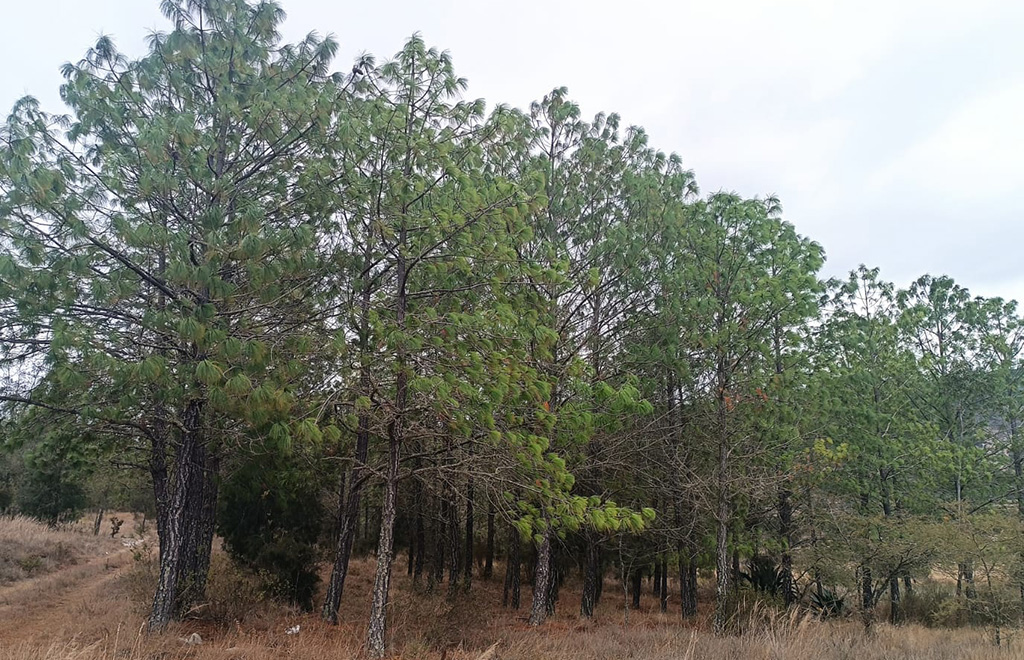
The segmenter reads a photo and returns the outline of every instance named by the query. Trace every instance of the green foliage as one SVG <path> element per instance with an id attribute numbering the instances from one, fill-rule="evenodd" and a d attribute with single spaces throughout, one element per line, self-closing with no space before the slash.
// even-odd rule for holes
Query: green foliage
<path id="1" fill-rule="evenodd" d="M 263 576 L 273 596 L 298 605 L 307 611 L 313 608 L 312 600 L 318 581 L 316 544 L 322 530 L 323 511 L 319 501 L 319 488 L 314 478 L 279 455 L 264 455 L 254 457 L 232 471 L 223 484 L 218 513 L 217 531 L 224 538 L 225 548 L 234 560 Z"/>
<path id="2" fill-rule="evenodd" d="M 31 463 L 18 490 L 15 502 L 18 509 L 23 513 L 53 526 L 76 521 L 82 514 L 88 503 L 83 486 L 77 481 L 75 473 L 70 473 L 62 461 L 49 459 L 42 461 L 38 460 Z"/>
<path id="3" fill-rule="evenodd" d="M 811 592 L 810 600 L 812 605 L 820 617 L 824 618 L 840 617 L 844 615 L 845 606 L 845 599 L 834 590 L 823 587 L 820 591 L 815 590 Z"/>
<path id="4" fill-rule="evenodd" d="M 773 597 L 780 596 L 786 591 L 786 578 L 782 569 L 771 557 L 764 555 L 756 555 L 750 561 L 748 571 L 741 573 L 741 577 L 745 580 L 757 591 L 764 593 Z"/>

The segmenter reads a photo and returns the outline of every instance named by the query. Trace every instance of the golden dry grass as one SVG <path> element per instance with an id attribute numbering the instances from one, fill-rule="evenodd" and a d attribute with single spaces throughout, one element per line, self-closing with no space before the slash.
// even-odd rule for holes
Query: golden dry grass
<path id="1" fill-rule="evenodd" d="M 51 528 L 35 520 L 22 516 L 6 517 L 0 516 L 0 587 L 28 578 L 43 575 L 118 548 L 120 542 L 109 538 L 109 534 L 92 535 L 92 522 L 81 521 L 75 524 L 58 528 Z"/>
<path id="2" fill-rule="evenodd" d="M 1024 660 L 1024 641 L 1011 638 L 1009 647 L 994 648 L 990 631 L 979 629 L 942 630 L 911 626 L 895 628 L 877 623 L 869 632 L 858 622 L 820 622 L 798 612 L 780 614 L 766 608 L 754 608 L 740 634 L 717 639 L 707 631 L 706 617 L 695 624 L 682 624 L 675 610 L 662 615 L 655 600 L 646 595 L 640 611 L 625 610 L 623 596 L 610 580 L 593 622 L 578 619 L 578 585 L 567 585 L 554 618 L 539 629 L 530 628 L 524 620 L 530 587 L 524 589 L 524 610 L 510 612 L 500 608 L 501 582 L 476 580 L 472 592 L 454 601 L 414 590 L 397 562 L 390 625 L 390 642 L 396 658 L 415 660 L 474 660 L 495 644 L 490 660 L 604 660 L 631 658 L 638 660 L 699 659 L 888 660 L 916 658 L 942 660 L 997 659 Z M 0 611 L 0 660 L 171 660 L 176 658 L 203 660 L 300 658 L 314 660 L 358 658 L 365 630 L 374 565 L 372 560 L 354 560 L 341 612 L 342 624 L 334 628 L 321 623 L 315 613 L 306 614 L 262 600 L 257 586 L 218 555 L 210 586 L 210 603 L 198 613 L 201 618 L 177 624 L 165 634 L 149 636 L 142 633 L 147 599 L 154 575 L 151 563 L 133 560 L 132 553 L 122 553 L 105 566 L 90 562 L 32 582 L 55 579 L 64 572 L 68 578 L 36 598 L 40 606 L 13 613 Z M 182 641 L 195 632 L 205 641 L 193 647 Z M 298 624 L 300 633 L 288 636 L 285 631 Z"/>

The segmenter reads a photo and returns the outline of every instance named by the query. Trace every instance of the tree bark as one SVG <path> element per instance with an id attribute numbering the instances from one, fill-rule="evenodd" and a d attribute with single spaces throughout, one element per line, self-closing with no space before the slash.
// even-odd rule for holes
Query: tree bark
<path id="1" fill-rule="evenodd" d="M 503 607 L 511 607 L 518 610 L 520 606 L 521 580 L 521 542 L 518 529 L 512 526 L 509 535 L 509 549 L 506 566 L 506 573 L 503 597 Z"/>
<path id="2" fill-rule="evenodd" d="M 688 619 L 696 616 L 698 603 L 697 594 L 697 578 L 696 555 L 690 551 L 681 544 L 680 551 L 679 575 L 680 587 L 680 597 L 682 616 Z"/>
<path id="3" fill-rule="evenodd" d="M 1011 453 L 1014 475 L 1014 483 L 1016 491 L 1016 500 L 1019 520 L 1024 522 L 1024 453 L 1018 445 L 1018 423 L 1016 418 L 1011 415 L 1010 424 L 1010 439 Z M 1018 578 L 1020 597 L 1022 609 L 1024 609 L 1024 572 Z M 1018 554 L 1020 559 L 1024 564 L 1024 548 Z"/>
<path id="4" fill-rule="evenodd" d="M 448 598 L 454 598 L 458 591 L 462 569 L 461 557 L 462 553 L 461 544 L 461 531 L 459 519 L 459 509 L 454 499 L 455 493 L 451 492 L 446 508 L 448 514 L 446 523 L 448 563 Z"/>
<path id="5" fill-rule="evenodd" d="M 407 577 L 413 577 L 417 551 L 415 527 L 416 523 L 416 516 L 415 513 L 409 522 L 407 530 L 408 540 L 407 571 Z M 418 484 L 417 482 L 416 497 L 418 498 L 419 494 Z"/>
<path id="6" fill-rule="evenodd" d="M 163 631 L 177 613 L 178 593 L 181 576 L 183 551 L 186 546 L 186 520 L 193 494 L 189 490 L 195 479 L 195 473 L 203 467 L 197 460 L 200 456 L 202 400 L 193 400 L 187 403 L 182 413 L 182 435 L 176 458 L 173 492 L 167 498 L 164 525 L 164 536 L 161 540 L 160 572 L 147 628 L 152 632 Z"/>
<path id="7" fill-rule="evenodd" d="M 724 403 L 720 402 L 720 423 L 723 427 L 718 449 L 718 465 L 716 521 L 716 593 L 713 629 L 716 635 L 724 634 L 727 621 L 727 603 L 729 588 L 729 577 L 730 571 L 728 541 L 729 507 L 726 472 L 727 468 L 727 438 L 724 428 Z"/>
<path id="8" fill-rule="evenodd" d="M 196 469 L 193 473 L 184 525 L 183 544 L 180 560 L 181 564 L 176 606 L 177 617 L 183 616 L 204 599 L 206 583 L 210 566 L 213 538 L 215 533 L 219 470 L 219 457 L 211 453 L 205 444 L 199 444 L 195 456 Z"/>
<path id="9" fill-rule="evenodd" d="M 900 604 L 901 600 L 899 576 L 896 574 L 892 574 L 889 579 L 890 611 L 890 624 L 895 626 L 901 622 L 901 617 Z"/>
<path id="10" fill-rule="evenodd" d="M 639 610 L 641 603 L 641 595 L 642 587 L 643 569 L 638 567 L 639 568 L 634 568 L 631 578 L 631 586 L 632 606 L 634 610 Z"/>
<path id="11" fill-rule="evenodd" d="M 541 542 L 537 550 L 537 562 L 533 588 L 531 612 L 528 623 L 532 626 L 537 626 L 543 623 L 547 617 L 547 603 L 551 580 L 551 532 L 549 527 L 543 533 Z"/>
<path id="12" fill-rule="evenodd" d="M 389 437 L 389 462 L 385 481 L 380 530 L 377 553 L 377 565 L 372 595 L 371 610 L 367 636 L 367 651 L 371 657 L 380 658 L 386 654 L 386 612 L 388 604 L 394 545 L 394 527 L 396 516 L 396 505 L 399 476 L 399 463 L 401 428 L 401 418 L 392 422 Z M 402 402 L 398 409 L 404 409 L 404 382 L 399 387 L 399 398 Z M 405 381 L 399 373 L 399 381 Z"/>
<path id="13" fill-rule="evenodd" d="M 693 507 L 685 493 L 677 493 L 674 508 L 676 526 L 681 536 L 677 543 L 679 575 L 680 605 L 683 618 L 694 618 L 697 612 L 697 552 L 693 538 L 694 533 L 694 516 Z M 681 409 L 677 404 L 682 395 L 677 396 L 677 385 L 671 371 L 667 376 L 667 399 L 675 427 L 675 441 L 677 448 L 683 445 L 683 417 Z M 688 469 L 684 463 L 684 469 Z"/>
<path id="14" fill-rule="evenodd" d="M 865 565 L 861 565 L 861 601 L 862 607 L 867 613 L 874 609 L 874 594 L 871 568 Z"/>
<path id="15" fill-rule="evenodd" d="M 667 556 L 662 555 L 661 560 L 660 582 L 661 581 L 659 590 L 660 602 L 660 609 L 662 613 L 667 612 L 669 592 L 668 591 L 668 573 Z"/>
<path id="16" fill-rule="evenodd" d="M 436 585 L 442 584 L 444 578 L 445 556 L 447 532 L 447 519 L 444 501 L 438 498 L 436 512 L 431 527 L 431 537 L 433 548 L 431 560 L 431 571 L 428 577 L 428 590 L 432 591 Z"/>
<path id="17" fill-rule="evenodd" d="M 423 508 L 423 500 L 425 496 L 423 493 L 422 485 L 417 481 L 417 490 L 418 494 L 416 505 L 415 539 L 417 550 L 413 571 L 413 584 L 418 586 L 421 582 L 427 548 Z"/>
<path id="18" fill-rule="evenodd" d="M 493 577 L 493 568 L 495 545 L 495 517 L 496 515 L 493 504 L 488 509 L 487 523 L 486 552 L 483 574 L 484 579 L 489 580 Z"/>
<path id="19" fill-rule="evenodd" d="M 790 606 L 795 604 L 797 597 L 797 592 L 794 584 L 793 571 L 792 548 L 794 539 L 793 532 L 792 509 L 792 495 L 788 487 L 784 486 L 779 491 L 778 511 L 780 536 L 783 543 L 783 551 L 781 555 L 781 561 L 782 585 L 785 605 Z"/>
<path id="20" fill-rule="evenodd" d="M 154 494 L 158 540 L 158 555 L 161 566 L 165 552 L 165 542 L 167 538 L 167 528 L 170 515 L 171 502 L 168 483 L 169 479 L 167 464 L 167 425 L 159 419 L 165 414 L 162 406 L 157 405 L 156 414 L 157 419 L 151 439 L 150 471 Z"/>
<path id="21" fill-rule="evenodd" d="M 581 602 L 581 615 L 585 618 L 592 618 L 597 603 L 599 584 L 602 578 L 600 571 L 600 547 L 598 541 L 593 534 L 587 534 L 586 551 L 582 597 Z"/>
<path id="22" fill-rule="evenodd" d="M 472 572 L 474 556 L 474 481 L 471 475 L 467 481 L 467 498 L 466 511 L 464 563 L 463 566 L 464 590 L 469 591 L 472 585 Z"/>
<path id="23" fill-rule="evenodd" d="M 726 356 L 719 354 L 716 372 L 717 401 L 716 408 L 718 438 L 716 480 L 716 594 L 713 630 L 716 635 L 722 635 L 725 631 L 727 620 L 727 603 L 729 588 L 728 526 L 729 520 L 728 465 L 729 441 L 727 395 L 729 380 L 728 369 Z M 720 317 L 715 321 L 719 325 L 723 324 Z"/>
<path id="24" fill-rule="evenodd" d="M 549 581 L 546 602 L 546 609 L 548 617 L 554 615 L 559 594 L 562 578 L 563 577 L 559 566 L 557 549 L 553 546 L 549 554 Z"/>

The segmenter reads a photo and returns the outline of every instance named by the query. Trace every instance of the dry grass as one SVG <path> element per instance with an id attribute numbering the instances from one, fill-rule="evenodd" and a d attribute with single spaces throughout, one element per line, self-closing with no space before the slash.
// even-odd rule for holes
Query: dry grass
<path id="1" fill-rule="evenodd" d="M 1011 639 L 1010 647 L 994 648 L 990 631 L 979 629 L 939 630 L 913 625 L 897 628 L 876 624 L 869 632 L 858 622 L 820 622 L 798 612 L 782 613 L 755 606 L 742 623 L 739 634 L 717 639 L 707 631 L 706 616 L 693 625 L 680 622 L 676 609 L 665 615 L 657 610 L 655 599 L 645 596 L 643 609 L 626 612 L 621 594 L 610 580 L 593 622 L 578 619 L 578 585 L 568 584 L 554 618 L 537 630 L 524 623 L 530 587 L 524 589 L 524 609 L 516 613 L 500 609 L 501 582 L 476 580 L 471 593 L 453 601 L 414 590 L 397 562 L 390 625 L 390 641 L 396 657 L 413 660 L 475 660 L 496 643 L 490 660 L 606 660 L 625 658 L 644 660 L 692 659 L 885 660 L 924 658 L 937 660 L 1024 659 L 1024 640 Z M 208 602 L 196 619 L 177 624 L 164 635 L 142 635 L 146 603 L 154 576 L 150 561 L 122 553 L 122 563 L 82 576 L 39 598 L 47 607 L 16 614 L 17 626 L 5 626 L 0 611 L 0 660 L 169 660 L 180 658 L 203 660 L 300 658 L 312 660 L 359 658 L 367 618 L 374 565 L 371 560 L 354 561 L 337 627 L 325 626 L 315 615 L 272 604 L 260 595 L 258 582 L 230 567 L 223 557 L 216 558 Z M 183 640 L 193 633 L 200 633 L 205 643 L 190 647 Z M 302 627 L 297 635 L 284 632 L 294 624 Z"/>
<path id="2" fill-rule="evenodd" d="M 51 528 L 42 523 L 23 516 L 0 517 L 0 587 L 22 580 L 43 575 L 80 562 L 90 557 L 99 556 L 119 547 L 119 542 L 110 539 L 108 534 L 92 535 L 91 524 L 84 521 L 60 528 Z"/>

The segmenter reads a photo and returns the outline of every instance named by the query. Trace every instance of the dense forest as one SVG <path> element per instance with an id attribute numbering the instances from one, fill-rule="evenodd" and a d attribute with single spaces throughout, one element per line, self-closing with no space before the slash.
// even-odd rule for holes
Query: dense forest
<path id="1" fill-rule="evenodd" d="M 280 42 L 281 8 L 270 0 L 163 0 L 170 31 L 153 34 L 142 59 L 129 59 L 104 37 L 79 61 L 64 66 L 66 114 L 51 114 L 26 96 L 0 127 L 0 504 L 59 525 L 89 509 L 121 507 L 153 514 L 159 535 L 159 571 L 148 626 L 158 632 L 202 600 L 216 537 L 235 562 L 262 575 L 275 594 L 336 622 L 351 558 L 367 554 L 377 561 L 366 649 L 384 656 L 391 574 L 405 570 L 422 589 L 454 599 L 480 579 L 504 580 L 505 605 L 540 626 L 556 607 L 567 576 L 582 575 L 581 617 L 591 617 L 607 581 L 616 580 L 638 603 L 644 583 L 684 618 L 698 614 L 698 575 L 715 576 L 713 627 L 725 633 L 741 586 L 782 607 L 808 607 L 824 616 L 880 609 L 896 625 L 919 580 L 947 572 L 957 587 L 947 620 L 1006 627 L 1019 620 L 1024 602 L 1023 327 L 1014 302 L 976 297 L 947 277 L 924 276 L 901 290 L 866 266 L 837 281 L 823 278 L 824 250 L 785 221 L 778 198 L 702 192 L 682 158 L 657 151 L 643 130 L 606 113 L 587 119 L 562 88 L 524 110 L 469 99 L 449 55 L 414 36 L 386 63 L 366 55 L 341 73 L 331 72 L 337 43 L 314 33 L 294 45 Z"/>

